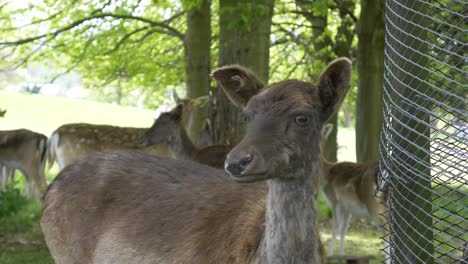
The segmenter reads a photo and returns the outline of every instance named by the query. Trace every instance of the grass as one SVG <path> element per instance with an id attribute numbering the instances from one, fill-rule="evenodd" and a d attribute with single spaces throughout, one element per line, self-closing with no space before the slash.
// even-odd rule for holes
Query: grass
<path id="1" fill-rule="evenodd" d="M 5 117 L 0 119 L 0 130 L 24 128 L 50 135 L 56 128 L 65 123 L 84 122 L 88 123 L 143 127 L 150 126 L 153 120 L 153 111 L 142 109 L 105 104 L 90 101 L 17 93 L 0 90 L 0 108 L 8 110 Z M 29 263 L 53 263 L 46 246 L 39 225 L 41 205 L 37 202 L 28 201 L 18 211 L 8 216 L 0 215 L 0 264 Z M 380 247 L 379 232 L 374 229 L 360 225 L 352 225 L 346 241 L 346 252 L 355 255 L 372 255 L 379 254 Z M 339 159 L 353 161 L 355 149 L 354 142 L 354 130 L 349 128 L 340 128 L 338 134 L 340 148 L 339 153 Z M 322 195 L 319 200 L 319 218 L 323 227 L 321 231 L 326 246 L 331 236 L 330 221 L 331 212 Z M 24 178 L 18 173 L 14 188 L 23 190 Z M 47 176 L 49 184 L 58 172 L 58 168 L 54 166 Z"/>
<path id="2" fill-rule="evenodd" d="M 377 227 L 369 225 L 369 223 L 361 221 L 352 221 L 350 230 L 347 232 L 345 240 L 345 255 L 350 256 L 371 256 L 375 257 L 370 262 L 370 264 L 375 264 L 382 263 L 384 256 L 382 251 L 379 250 L 383 247 L 383 242 L 381 239 L 382 235 Z M 322 223 L 320 231 L 321 233 L 322 243 L 324 243 L 326 250 L 328 250 L 328 246 L 331 239 L 331 226 L 329 222 Z M 339 255 L 339 241 L 337 240 L 335 247 L 335 254 Z"/>
<path id="3" fill-rule="evenodd" d="M 41 232 L 39 224 L 40 216 L 40 210 L 41 206 L 39 202 L 27 201 L 23 196 L 18 196 L 16 200 L 11 200 L 8 202 L 19 204 L 21 206 L 9 214 L 4 214 L 0 215 L 0 263 L 5 264 L 28 263 L 42 264 L 43 263 L 53 263 Z M 1 192 L 0 197 L 2 198 L 16 190 L 11 187 L 7 192 Z M 6 200 L 1 200 L 5 204 Z"/>
<path id="4" fill-rule="evenodd" d="M 135 107 L 123 107 L 116 105 L 106 104 L 90 101 L 30 94 L 19 93 L 0 90 L 0 109 L 7 109 L 6 117 L 0 118 L 0 130 L 26 128 L 48 135 L 62 124 L 69 123 L 81 122 L 97 124 L 106 124 L 123 126 L 148 127 L 152 125 L 154 112 L 150 110 L 134 108 Z"/>

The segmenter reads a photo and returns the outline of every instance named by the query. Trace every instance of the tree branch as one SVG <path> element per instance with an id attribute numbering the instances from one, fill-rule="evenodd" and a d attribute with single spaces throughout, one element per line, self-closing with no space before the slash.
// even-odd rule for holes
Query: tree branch
<path id="1" fill-rule="evenodd" d="M 64 75 L 69 73 L 79 65 L 83 60 L 90 45 L 94 39 L 95 38 L 90 38 L 86 43 L 86 44 L 83 50 L 80 54 L 80 55 L 76 61 L 74 61 L 74 63 L 64 71 L 63 72 L 58 74 L 52 78 L 49 82 L 51 83 L 55 82 L 55 80 Z"/>
<path id="2" fill-rule="evenodd" d="M 340 10 L 344 11 L 344 12 L 350 16 L 354 23 L 355 23 L 359 20 L 358 19 L 353 13 L 353 12 L 346 8 L 341 0 L 333 0 Z"/>
<path id="3" fill-rule="evenodd" d="M 141 17 L 131 15 L 127 15 L 108 13 L 99 14 L 80 19 L 62 28 L 56 30 L 52 32 L 32 37 L 22 39 L 14 41 L 6 41 L 0 42 L 0 45 L 20 45 L 35 41 L 47 37 L 55 37 L 60 34 L 64 32 L 72 29 L 80 25 L 85 22 L 90 20 L 102 18 L 111 17 L 118 19 L 129 19 L 144 22 L 149 24 L 153 27 L 159 27 L 163 28 L 167 30 L 166 34 L 179 38 L 182 41 L 184 41 L 184 35 L 174 28 L 168 25 L 163 22 L 153 21 L 149 19 Z"/>
<path id="4" fill-rule="evenodd" d="M 144 30 L 148 29 L 149 28 L 148 26 L 146 27 L 139 28 L 129 33 L 122 37 L 112 49 L 104 53 L 104 55 L 108 55 L 114 52 L 119 49 L 122 44 L 130 37 L 135 34 Z"/>

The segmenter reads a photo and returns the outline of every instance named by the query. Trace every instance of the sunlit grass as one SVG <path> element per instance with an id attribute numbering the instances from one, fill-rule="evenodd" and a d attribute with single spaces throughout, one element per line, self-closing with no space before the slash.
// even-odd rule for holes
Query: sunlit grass
<path id="1" fill-rule="evenodd" d="M 370 263 L 373 264 L 381 263 L 384 258 L 382 250 L 383 246 L 382 233 L 376 227 L 364 222 L 358 221 L 353 221 L 350 228 L 345 237 L 345 255 L 352 256 L 374 256 Z M 322 239 L 327 253 L 328 252 L 328 248 L 331 238 L 332 231 L 329 223 L 326 223 L 321 226 L 320 230 Z M 339 240 L 337 240 L 335 247 L 335 255 L 339 255 Z"/>
<path id="2" fill-rule="evenodd" d="M 148 127 L 152 125 L 154 112 L 150 110 L 131 107 L 123 107 L 116 105 L 107 104 L 90 101 L 30 94 L 12 92 L 0 90 L 0 107 L 7 110 L 6 115 L 0 119 L 0 130 L 25 128 L 48 135 L 54 130 L 61 125 L 67 123 L 83 122 L 97 124 L 107 124 L 123 126 Z"/>

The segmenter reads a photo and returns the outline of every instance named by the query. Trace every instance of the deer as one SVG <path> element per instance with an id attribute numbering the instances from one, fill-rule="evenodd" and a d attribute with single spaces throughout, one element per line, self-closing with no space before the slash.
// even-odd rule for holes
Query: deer
<path id="1" fill-rule="evenodd" d="M 266 85 L 250 70 L 238 65 L 229 65 L 218 68 L 211 73 L 233 104 L 243 109 L 246 131 L 244 138 L 227 154 L 224 171 L 190 161 L 150 155 L 141 151 L 123 150 L 100 153 L 82 159 L 62 170 L 50 185 L 43 198 L 41 226 L 47 245 L 56 263 L 178 263 L 267 263 L 271 264 L 298 263 L 321 263 L 315 203 L 315 186 L 320 176 L 320 131 L 323 124 L 338 108 L 349 88 L 352 69 L 351 61 L 345 57 L 332 62 L 323 70 L 316 85 L 301 80 L 288 80 Z"/>
<path id="2" fill-rule="evenodd" d="M 0 117 L 4 117 L 7 111 L 7 110 L 0 109 Z"/>
<path id="3" fill-rule="evenodd" d="M 386 213 L 384 205 L 385 199 L 383 193 L 377 193 L 377 179 L 379 172 L 379 161 L 371 161 L 363 163 L 347 162 L 328 162 L 323 156 L 321 162 L 322 167 L 320 183 L 323 192 L 332 209 L 333 220 L 332 233 L 332 238 L 329 245 L 328 252 L 329 256 L 333 255 L 336 242 L 337 235 L 340 235 L 340 255 L 344 255 L 345 236 L 352 216 L 374 220 L 384 226 L 385 220 L 382 215 Z M 322 129 L 322 144 L 326 141 L 333 128 L 333 124 L 327 124 Z"/>
<path id="4" fill-rule="evenodd" d="M 148 128 L 121 127 L 117 126 L 80 123 L 64 124 L 56 129 L 52 134 L 48 143 L 48 152 L 49 170 L 53 165 L 56 160 L 60 170 L 81 158 L 96 152 L 114 149 L 140 149 L 154 155 L 175 156 L 166 145 L 145 145 L 143 141 L 143 136 Z M 192 100 L 182 99 L 181 104 L 185 106 L 186 111 L 182 115 L 182 124 L 187 125 L 190 112 L 193 107 Z"/>
<path id="5" fill-rule="evenodd" d="M 192 160 L 196 162 L 217 168 L 223 169 L 226 156 L 230 149 L 230 147 L 223 145 L 211 145 L 200 148 L 195 145 L 191 140 L 183 124 L 184 104 L 178 104 L 172 111 L 168 112 L 162 113 L 154 123 L 153 126 L 146 131 L 143 137 L 146 146 L 156 145 L 161 146 L 166 146 L 174 153 L 176 158 Z"/>
<path id="6" fill-rule="evenodd" d="M 45 135 L 25 129 L 19 129 L 17 130 L 12 130 L 0 131 L 0 164 L 2 168 L 2 188 L 4 191 L 9 180 L 13 179 L 14 171 L 18 170 L 23 174 L 26 179 L 26 194 L 29 198 L 40 199 L 41 190 L 45 190 L 47 186 L 45 175 L 46 152 L 47 138 Z"/>

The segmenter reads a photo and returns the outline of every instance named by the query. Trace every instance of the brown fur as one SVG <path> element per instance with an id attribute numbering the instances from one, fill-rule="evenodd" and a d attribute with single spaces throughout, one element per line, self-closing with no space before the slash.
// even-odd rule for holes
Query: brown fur
<path id="1" fill-rule="evenodd" d="M 337 233 L 340 232 L 341 240 L 340 249 L 340 253 L 344 254 L 344 237 L 352 215 L 361 218 L 367 218 L 371 220 L 376 220 L 380 224 L 384 224 L 384 218 L 380 215 L 385 213 L 383 194 L 376 194 L 377 179 L 379 172 L 379 165 L 377 161 L 373 161 L 365 163 L 344 162 L 334 163 L 322 159 L 322 170 L 321 185 L 324 193 L 332 208 L 334 221 L 332 240 L 329 249 L 329 254 L 333 254 L 334 243 Z M 344 227 L 339 226 L 344 225 Z"/>
<path id="2" fill-rule="evenodd" d="M 189 161 L 152 156 L 138 151 L 122 151 L 99 154 L 87 157 L 64 169 L 53 182 L 45 195 L 41 225 L 47 244 L 56 263 L 208 263 L 320 263 L 318 239 L 316 227 L 315 194 L 312 187 L 319 176 L 319 154 L 320 128 L 327 116 L 323 114 L 336 106 L 342 98 L 329 98 L 325 95 L 312 104 L 312 108 L 308 110 L 311 117 L 310 124 L 297 126 L 293 123 L 297 114 L 280 116 L 269 108 L 251 115 L 245 139 L 229 153 L 227 161 L 231 162 L 245 151 L 256 150 L 255 168 L 267 172 L 263 175 L 239 175 L 231 173 L 231 178 L 223 171 Z M 337 89 L 342 95 L 348 89 L 351 70 L 350 60 L 343 59 L 333 62 L 322 75 L 334 74 L 339 68 L 341 73 L 333 76 L 342 83 L 321 89 Z M 273 153 L 257 133 L 265 133 L 265 140 L 271 139 L 271 134 L 288 127 L 293 125 L 269 145 L 278 149 Z M 281 91 L 286 98 L 273 102 L 278 104 L 303 90 L 299 87 L 291 87 L 291 91 Z M 243 105 L 242 100 L 250 102 L 262 99 L 265 93 L 261 92 L 251 98 L 242 98 L 235 103 Z M 257 83 L 253 80 L 234 81 L 234 86 L 223 87 L 234 93 L 237 84 Z M 333 105 L 323 106 L 320 101 L 335 101 Z M 318 94 L 317 87 L 310 86 L 312 94 Z M 223 83 L 216 71 L 212 75 Z M 284 149 L 289 143 L 292 149 Z M 302 143 L 310 142 L 312 147 Z M 256 108 L 250 108 L 252 114 Z"/>
<path id="3" fill-rule="evenodd" d="M 26 194 L 37 199 L 40 197 L 41 189 L 45 189 L 47 185 L 44 172 L 46 156 L 46 151 L 47 137 L 39 133 L 24 129 L 17 130 L 0 131 L 0 164 L 2 168 L 2 187 L 4 187 L 13 176 L 15 170 L 19 170 L 25 176 L 27 184 Z"/>
<path id="4" fill-rule="evenodd" d="M 224 145 L 212 145 L 197 150 L 197 151 L 193 156 L 193 161 L 213 167 L 218 168 L 224 168 L 224 162 L 226 158 L 227 153 L 229 152 L 231 148 Z"/>
<path id="5" fill-rule="evenodd" d="M 217 168 L 224 168 L 224 163 L 227 153 L 232 149 L 224 145 L 213 145 L 200 148 L 195 145 L 190 139 L 186 130 L 183 125 L 182 113 L 185 112 L 183 104 L 180 104 L 170 112 L 162 113 L 158 119 L 154 122 L 153 126 L 146 131 L 143 137 L 143 139 L 146 145 L 152 145 L 165 146 L 175 154 L 176 158 L 181 159 L 190 159 L 196 162 Z"/>
<path id="6" fill-rule="evenodd" d="M 55 130 L 51 136 L 48 145 L 48 151 L 49 169 L 56 160 L 61 169 L 81 158 L 96 152 L 118 149 L 138 149 L 154 155 L 174 156 L 167 146 L 147 145 L 143 142 L 143 136 L 148 128 L 119 127 L 117 126 L 78 123 L 76 124 L 65 124 Z M 186 109 L 181 115 L 182 125 L 188 125 L 189 113 L 193 107 L 192 100 L 180 100 Z"/>

